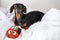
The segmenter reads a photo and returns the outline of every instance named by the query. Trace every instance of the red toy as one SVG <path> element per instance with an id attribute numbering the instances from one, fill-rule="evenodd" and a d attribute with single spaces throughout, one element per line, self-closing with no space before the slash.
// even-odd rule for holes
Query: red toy
<path id="1" fill-rule="evenodd" d="M 14 39 L 17 38 L 20 35 L 21 32 L 21 29 L 19 31 L 17 27 L 12 27 L 7 30 L 6 35 L 7 37 L 12 38 Z M 20 32 L 19 32 L 20 31 Z"/>

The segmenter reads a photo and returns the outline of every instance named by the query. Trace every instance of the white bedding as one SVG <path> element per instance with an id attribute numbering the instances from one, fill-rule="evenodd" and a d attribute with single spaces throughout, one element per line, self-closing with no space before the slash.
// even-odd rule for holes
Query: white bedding
<path id="1" fill-rule="evenodd" d="M 60 23 L 60 10 L 54 9 L 56 8 L 51 8 L 44 16 L 42 19 L 42 21 L 59 21 Z"/>
<path id="2" fill-rule="evenodd" d="M 3 38 L 7 29 L 12 26 L 14 25 L 12 21 L 8 19 L 8 17 L 3 13 L 5 12 L 0 11 L 0 40 L 3 40 Z"/>
<path id="3" fill-rule="evenodd" d="M 58 12 L 58 10 L 57 9 L 54 9 L 54 8 L 49 11 L 48 11 L 48 13 L 46 14 L 46 16 L 44 16 L 41 22 L 38 22 L 30 26 L 30 28 L 22 33 L 22 36 L 20 36 L 17 39 L 14 39 L 14 40 L 60 40 L 60 21 L 59 21 L 60 19 L 59 18 L 60 18 L 60 16 L 58 17 L 58 15 L 60 15 L 60 11 Z M 2 40 L 1 38 L 3 38 L 4 37 L 5 33 L 8 28 L 11 27 L 13 23 L 10 21 L 9 20 L 5 20 L 5 21 L 1 22 L 1 25 L 0 25 L 1 26 L 0 29 L 1 29 L 0 31 L 0 34 L 1 34 L 0 39 Z M 13 39 L 7 38 L 6 36 L 5 40 L 13 40 Z M 52 15 L 53 17 L 49 16 L 49 15 Z M 53 15 L 57 15 L 57 16 L 53 16 Z M 49 18 L 47 18 L 49 16 Z M 54 22 L 53 20 L 55 20 Z M 9 24 L 8 26 L 7 24 Z M 1 30 L 3 30 L 2 32 Z M 49 12 L 51 12 L 49 13 Z M 49 19 L 50 18 L 50 20 Z M 58 19 L 56 20 L 56 19 Z M 52 11 L 51 11 L 52 10 Z M 56 11 L 57 10 L 57 11 Z M 51 14 L 50 14 L 51 13 Z M 48 15 L 47 15 L 48 14 Z M 55 18 L 56 17 L 56 18 Z M 52 18 L 52 19 L 51 19 Z M 47 19 L 47 20 L 46 19 Z M 48 21 L 47 21 L 48 20 Z M 11 24 L 12 23 L 12 24 Z M 3 29 L 2 29 L 3 28 Z M 4 33 L 3 32 L 4 32 Z M 2 33 L 3 33 L 3 34 Z M 4 34 L 4 35 L 3 35 Z M 2 35 L 3 35 L 3 36 Z"/>

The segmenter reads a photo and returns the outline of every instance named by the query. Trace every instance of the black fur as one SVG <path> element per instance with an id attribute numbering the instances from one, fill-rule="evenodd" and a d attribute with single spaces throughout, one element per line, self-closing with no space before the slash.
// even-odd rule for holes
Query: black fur
<path id="1" fill-rule="evenodd" d="M 28 27 L 35 23 L 39 21 L 41 21 L 41 20 L 44 15 L 45 14 L 39 11 L 32 11 L 28 13 L 27 12 L 25 19 L 23 20 L 22 21 L 23 24 L 26 23 Z M 23 28 L 24 28 L 24 27 L 23 26 Z"/>
<path id="2" fill-rule="evenodd" d="M 40 21 L 41 21 L 41 20 L 44 15 L 45 14 L 39 11 L 32 11 L 28 13 L 26 13 L 26 6 L 22 5 L 24 4 L 19 3 L 15 4 L 12 6 L 11 5 L 10 12 L 11 14 L 13 10 L 15 5 L 17 5 L 17 8 L 22 8 L 23 10 L 21 13 L 22 15 L 19 20 L 22 20 L 20 21 L 19 22 L 15 16 L 15 22 L 14 23 L 18 25 L 20 24 L 18 23 L 21 23 L 21 27 L 24 28 L 27 26 L 29 27 L 34 23 Z M 26 26 L 22 26 L 25 22 L 27 25 Z M 27 14 L 24 14 L 25 13 Z"/>

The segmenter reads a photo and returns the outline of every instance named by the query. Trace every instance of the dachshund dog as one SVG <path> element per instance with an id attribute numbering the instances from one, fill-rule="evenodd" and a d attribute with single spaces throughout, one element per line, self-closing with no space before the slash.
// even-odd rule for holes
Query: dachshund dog
<path id="1" fill-rule="evenodd" d="M 20 3 L 15 3 L 17 4 L 13 4 L 10 9 L 10 13 L 12 13 L 14 9 L 15 15 L 15 19 L 14 23 L 17 25 L 20 25 L 22 28 L 27 29 L 33 24 L 39 21 L 41 21 L 41 20 L 44 15 L 45 14 L 39 11 L 32 11 L 28 13 L 26 13 L 27 8 L 26 7 L 26 6 Z M 27 14 L 24 14 L 25 13 Z"/>

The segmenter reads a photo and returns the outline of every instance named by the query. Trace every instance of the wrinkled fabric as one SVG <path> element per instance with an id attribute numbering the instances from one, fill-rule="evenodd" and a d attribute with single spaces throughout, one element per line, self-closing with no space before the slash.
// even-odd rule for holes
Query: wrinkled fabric
<path id="1" fill-rule="evenodd" d="M 0 30 L 0 39 L 3 40 L 4 39 L 4 40 L 60 40 L 60 22 L 59 21 L 60 19 L 57 20 L 55 18 L 54 19 L 52 18 L 52 20 L 49 20 L 49 21 L 45 21 L 45 19 L 42 20 L 42 21 L 39 21 L 40 22 L 34 23 L 33 25 L 30 26 L 30 28 L 27 30 L 22 29 L 22 32 L 21 35 L 17 38 L 16 39 L 12 39 L 5 36 L 6 30 L 8 30 L 8 28 L 9 28 L 14 25 L 13 22 L 8 18 L 7 19 L 5 18 L 4 20 L 0 20 L 0 28 L 1 30 Z M 55 12 L 53 12 L 53 15 Z M 57 15 L 60 13 L 56 14 Z M 53 20 L 55 20 L 54 22 Z M 48 19 L 48 18 L 46 17 Z M 5 39 L 4 38 L 5 37 Z M 56 9 L 55 9 L 56 10 Z M 53 11 L 53 10 L 52 11 Z M 3 13 L 2 13 L 3 14 Z M 50 15 L 50 14 L 49 14 Z M 3 16 L 4 17 L 4 16 Z M 50 17 L 50 16 L 49 16 Z M 54 16 L 53 16 L 54 17 Z M 60 17 L 60 16 L 59 16 Z M 44 18 L 44 17 L 43 17 Z M 56 17 L 57 18 L 57 17 Z"/>
<path id="2" fill-rule="evenodd" d="M 6 32 L 7 31 L 9 27 L 14 26 L 14 23 L 10 20 L 8 18 L 1 10 L 0 13 L 1 14 L 0 17 L 0 40 L 3 40 L 4 37 Z"/>

